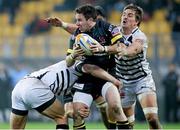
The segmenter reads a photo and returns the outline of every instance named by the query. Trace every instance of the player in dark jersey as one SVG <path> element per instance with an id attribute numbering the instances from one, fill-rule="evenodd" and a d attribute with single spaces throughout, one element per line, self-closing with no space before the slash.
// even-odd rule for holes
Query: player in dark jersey
<path id="1" fill-rule="evenodd" d="M 78 113 L 79 109 L 81 109 L 81 105 L 86 103 L 87 107 L 90 107 L 92 100 L 95 99 L 101 95 L 105 98 L 108 104 L 108 107 L 109 119 L 112 125 L 108 128 L 115 129 L 117 124 L 118 128 L 123 128 L 127 129 L 128 127 L 128 122 L 122 110 L 121 103 L 118 91 L 118 89 L 111 84 L 110 85 L 107 81 L 98 79 L 93 77 L 89 75 L 83 75 L 74 86 L 76 90 L 75 94 L 73 98 L 74 106 L 74 116 L 75 114 L 74 123 L 74 128 L 84 129 L 85 127 L 83 119 Z M 98 41 L 102 46 L 116 44 L 118 41 L 121 42 L 121 36 L 117 27 L 110 24 L 101 20 L 96 20 L 96 12 L 94 7 L 90 5 L 85 5 L 80 7 L 75 10 L 76 14 L 75 16 L 76 18 L 76 24 L 78 27 L 71 39 L 70 46 L 67 58 L 66 58 L 68 66 L 69 66 L 73 65 L 75 61 L 74 59 L 76 56 L 71 50 L 73 46 L 75 38 L 79 33 L 85 33 L 89 35 Z M 108 71 L 112 74 L 113 74 L 113 69 L 115 65 L 114 59 L 114 55 L 108 55 L 105 53 L 106 49 L 103 46 L 104 52 L 101 53 L 97 53 L 92 56 L 85 56 L 85 57 L 79 65 L 80 71 L 82 67 L 83 66 L 89 64 L 94 64 Z"/>
<path id="2" fill-rule="evenodd" d="M 58 27 L 60 27 L 71 34 L 73 34 L 78 27 L 76 24 L 68 23 L 65 22 L 61 19 L 57 17 L 49 17 L 51 18 L 47 18 L 46 21 L 53 26 Z M 95 101 L 97 108 L 99 108 L 99 109 L 101 113 L 103 122 L 106 127 L 107 129 L 109 125 L 107 114 L 106 112 L 107 108 L 107 104 L 103 97 L 101 96 L 99 96 Z M 68 93 L 68 94 L 64 96 L 65 108 L 67 112 L 67 113 L 71 118 L 73 114 L 72 106 L 72 102 L 71 104 L 73 96 L 73 94 L 72 93 Z M 97 19 L 106 20 L 106 14 L 104 9 L 100 6 L 95 6 L 95 7 L 97 14 Z M 83 111 L 79 111 L 79 112 L 83 114 Z M 83 108 L 82 110 L 84 110 Z"/>

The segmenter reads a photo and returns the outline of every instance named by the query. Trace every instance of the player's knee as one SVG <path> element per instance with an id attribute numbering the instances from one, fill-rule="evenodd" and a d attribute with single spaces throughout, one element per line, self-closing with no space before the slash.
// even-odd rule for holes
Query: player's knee
<path id="1" fill-rule="evenodd" d="M 112 104 L 114 105 L 110 106 L 111 111 L 115 114 L 120 114 L 120 106 L 117 104 Z"/>

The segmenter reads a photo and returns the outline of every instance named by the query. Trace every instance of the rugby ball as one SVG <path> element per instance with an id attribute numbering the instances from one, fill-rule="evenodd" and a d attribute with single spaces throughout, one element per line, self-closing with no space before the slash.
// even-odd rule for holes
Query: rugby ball
<path id="1" fill-rule="evenodd" d="M 85 54 L 86 55 L 90 56 L 93 55 L 93 54 L 90 49 L 90 45 L 94 45 L 98 44 L 98 42 L 90 36 L 88 34 L 82 33 L 77 35 L 75 40 L 75 44 L 79 45 L 81 48 L 82 49 L 84 50 Z"/>

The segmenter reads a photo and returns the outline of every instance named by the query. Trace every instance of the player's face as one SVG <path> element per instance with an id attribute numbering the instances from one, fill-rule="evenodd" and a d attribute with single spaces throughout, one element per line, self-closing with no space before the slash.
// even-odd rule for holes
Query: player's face
<path id="1" fill-rule="evenodd" d="M 86 20 L 83 14 L 78 14 L 78 12 L 75 16 L 76 21 L 76 25 L 77 25 L 81 32 L 84 32 L 89 30 L 89 20 Z"/>
<path id="2" fill-rule="evenodd" d="M 127 28 L 134 29 L 136 27 L 137 27 L 138 22 L 136 21 L 135 12 L 135 11 L 128 9 L 124 11 L 121 17 L 121 25 L 123 28 Z"/>

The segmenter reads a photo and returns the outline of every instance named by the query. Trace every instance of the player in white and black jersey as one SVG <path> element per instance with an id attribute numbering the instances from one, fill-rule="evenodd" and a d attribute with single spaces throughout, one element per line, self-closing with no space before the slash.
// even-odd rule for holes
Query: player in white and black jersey
<path id="1" fill-rule="evenodd" d="M 26 124 L 28 112 L 28 110 L 33 109 L 37 110 L 40 113 L 44 115 L 53 119 L 57 124 L 56 128 L 59 129 L 67 129 L 69 128 L 67 123 L 64 119 L 64 115 L 65 113 L 63 105 L 56 98 L 57 95 L 65 94 L 69 88 L 70 89 L 72 88 L 71 87 L 78 78 L 78 77 L 82 76 L 82 73 L 77 70 L 79 69 L 76 69 L 76 64 L 72 67 L 67 67 L 66 62 L 67 61 L 61 61 L 57 63 L 48 67 L 32 73 L 26 76 L 21 80 L 18 82 L 14 89 L 12 93 L 12 110 L 10 118 L 10 123 L 11 129 L 24 129 Z M 85 72 L 91 74 L 103 79 L 114 82 L 116 79 L 102 69 L 94 65 L 90 66 L 88 66 L 88 70 Z M 119 80 L 118 82 L 117 80 L 116 85 L 120 84 Z M 86 112 L 86 110 L 83 111 Z M 87 112 L 89 112 L 88 109 Z"/>
<path id="2" fill-rule="evenodd" d="M 161 129 L 161 126 L 158 117 L 158 110 L 156 92 L 154 80 L 153 80 L 150 68 L 146 58 L 147 48 L 147 39 L 145 35 L 139 28 L 139 26 L 142 20 L 143 14 L 143 10 L 139 7 L 135 5 L 131 4 L 125 7 L 122 14 L 121 20 L 121 24 L 119 28 L 123 36 L 124 42 L 118 44 L 114 46 L 107 46 L 106 48 L 106 52 L 109 53 L 115 53 L 117 54 L 115 58 L 116 60 L 116 74 L 118 79 L 122 81 L 123 81 L 123 87 L 121 90 L 122 105 L 125 113 L 128 118 L 129 122 L 133 124 L 135 120 L 134 113 L 134 109 L 136 101 L 136 97 L 137 97 L 140 103 L 146 118 L 149 124 L 151 130 L 152 129 Z M 104 47 L 97 45 L 99 46 L 94 46 L 94 52 L 96 52 L 96 50 L 103 51 L 104 51 Z M 98 47 L 98 49 L 95 48 Z"/>

